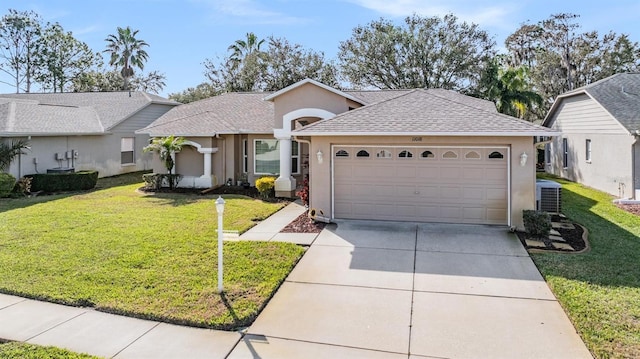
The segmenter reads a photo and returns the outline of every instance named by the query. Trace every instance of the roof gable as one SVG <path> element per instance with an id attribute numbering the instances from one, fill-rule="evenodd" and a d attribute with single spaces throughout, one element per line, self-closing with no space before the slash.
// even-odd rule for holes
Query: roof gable
<path id="1" fill-rule="evenodd" d="M 314 80 L 308 78 L 297 82 L 284 88 L 265 97 L 264 98 L 265 101 L 272 101 L 276 98 L 284 94 L 294 90 L 307 84 L 310 84 L 318 87 L 342 97 L 364 105 L 361 99 L 359 99 L 347 93 L 326 85 Z"/>
<path id="2" fill-rule="evenodd" d="M 601 106 L 630 133 L 634 133 L 640 129 L 640 73 L 620 73 L 577 89 L 570 91 L 558 96 L 552 106 L 543 123 L 544 126 L 551 126 L 555 112 L 560 108 L 560 104 L 567 98 L 583 94 L 589 96 Z"/>
<path id="3" fill-rule="evenodd" d="M 338 115 L 330 119 L 319 121 L 293 132 L 298 135 L 322 136 L 335 135 L 466 135 L 491 136 L 521 136 L 552 135 L 556 133 L 548 129 L 510 116 L 497 113 L 494 106 L 490 107 L 483 103 L 467 96 L 438 89 L 416 89 L 399 96 Z"/>

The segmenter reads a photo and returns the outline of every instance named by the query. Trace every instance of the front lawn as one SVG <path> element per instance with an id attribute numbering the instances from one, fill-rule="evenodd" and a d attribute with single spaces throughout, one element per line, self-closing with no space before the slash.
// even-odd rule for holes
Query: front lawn
<path id="1" fill-rule="evenodd" d="M 71 305 L 88 306 L 104 311 L 203 327 L 229 329 L 248 325 L 281 283 L 303 253 L 303 248 L 292 244 L 253 242 L 224 242 L 224 273 L 225 295 L 217 294 L 217 218 L 213 196 L 174 194 L 147 195 L 135 192 L 141 183 L 110 187 L 86 193 L 0 200 L 0 292 Z M 284 205 L 264 202 L 242 196 L 225 196 L 226 203 L 224 221 L 225 228 L 244 232 L 254 224 L 253 220 L 266 218 Z"/>
<path id="2" fill-rule="evenodd" d="M 83 354 L 75 353 L 67 350 L 49 346 L 41 346 L 24 343 L 14 342 L 10 342 L 8 343 L 0 344 L 0 358 L 5 359 L 100 359 L 99 357 Z"/>
<path id="3" fill-rule="evenodd" d="M 575 255 L 543 253 L 531 255 L 534 260 L 590 350 L 598 358 L 640 358 L 640 217 L 626 212 L 616 207 L 612 202 L 611 196 L 575 183 L 548 177 L 544 177 L 562 183 L 562 210 L 566 216 L 588 228 L 591 251 L 584 254 Z"/>

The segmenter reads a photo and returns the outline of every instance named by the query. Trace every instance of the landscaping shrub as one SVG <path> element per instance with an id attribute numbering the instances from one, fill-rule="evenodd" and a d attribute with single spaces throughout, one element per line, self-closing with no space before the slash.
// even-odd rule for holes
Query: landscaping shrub
<path id="1" fill-rule="evenodd" d="M 29 175 L 24 177 L 31 178 L 31 191 L 38 191 L 53 192 L 64 191 L 87 190 L 94 188 L 97 182 L 98 176 L 98 171 L 81 171 L 73 173 L 35 174 Z"/>
<path id="2" fill-rule="evenodd" d="M 0 197 L 6 197 L 10 195 L 16 182 L 16 178 L 12 175 L 8 173 L 0 173 Z"/>
<path id="3" fill-rule="evenodd" d="M 264 198 L 274 197 L 275 177 L 266 176 L 260 178 L 255 181 L 255 186 L 259 192 L 263 199 Z"/>
<path id="4" fill-rule="evenodd" d="M 544 239 L 548 238 L 551 228 L 551 220 L 550 215 L 546 212 L 539 211 L 533 210 L 523 210 L 523 217 L 524 225 L 526 230 L 532 237 L 537 238 Z"/>
<path id="5" fill-rule="evenodd" d="M 183 176 L 178 174 L 167 174 L 153 173 L 149 173 L 142 176 L 145 183 L 144 189 L 153 190 L 157 191 L 164 187 L 168 187 L 172 189 L 177 187 L 177 185 Z"/>
<path id="6" fill-rule="evenodd" d="M 309 206 L 309 182 L 308 178 L 304 178 L 302 185 L 302 188 L 297 192 L 296 193 L 297 196 L 299 196 L 304 206 L 307 207 Z"/>
<path id="7" fill-rule="evenodd" d="M 13 187 L 13 192 L 17 194 L 26 195 L 30 193 L 31 191 L 31 186 L 32 178 L 26 177 L 21 177 L 15 184 L 14 189 Z"/>

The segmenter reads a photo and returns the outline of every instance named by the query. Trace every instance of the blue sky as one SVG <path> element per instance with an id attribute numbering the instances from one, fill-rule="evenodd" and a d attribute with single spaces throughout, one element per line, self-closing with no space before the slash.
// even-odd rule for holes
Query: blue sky
<path id="1" fill-rule="evenodd" d="M 3 14 L 9 9 L 37 11 L 47 22 L 58 22 L 80 40 L 85 42 L 95 51 L 103 51 L 107 35 L 115 32 L 117 27 L 129 26 L 140 31 L 138 37 L 150 44 L 148 51 L 150 58 L 144 70 L 158 70 L 167 76 L 167 85 L 161 96 L 180 91 L 205 81 L 202 62 L 207 58 L 224 57 L 228 46 L 236 39 L 244 38 L 247 32 L 255 32 L 261 39 L 273 35 L 324 53 L 327 59 L 335 58 L 340 42 L 349 38 L 354 27 L 383 17 L 400 23 L 405 16 L 415 13 L 426 16 L 454 14 L 462 20 L 476 23 L 494 37 L 499 48 L 503 46 L 504 39 L 526 21 L 536 22 L 547 18 L 552 14 L 563 12 L 579 14 L 582 31 L 598 30 L 601 34 L 610 31 L 629 34 L 633 41 L 640 41 L 640 0 L 587 1 L 565 0 L 525 0 L 513 1 L 491 0 L 274 0 L 76 0 L 2 0 L 5 7 Z M 0 92 L 14 92 L 13 88 L 0 84 Z"/>

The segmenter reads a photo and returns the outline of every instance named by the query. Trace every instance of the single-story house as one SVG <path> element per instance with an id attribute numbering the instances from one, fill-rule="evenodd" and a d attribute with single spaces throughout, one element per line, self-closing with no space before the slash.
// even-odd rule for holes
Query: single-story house
<path id="1" fill-rule="evenodd" d="M 136 134 L 135 131 L 149 124 L 180 103 L 155 95 L 142 92 L 90 92 L 86 93 L 36 93 L 0 94 L 0 140 L 7 141 L 18 139 L 29 140 L 30 150 L 15 159 L 8 172 L 17 177 L 37 173 L 45 173 L 49 170 L 98 170 L 100 177 L 109 176 L 151 168 L 152 154 L 143 152 L 144 146 L 148 145 L 150 137 L 144 134 Z"/>
<path id="2" fill-rule="evenodd" d="M 566 178 L 609 193 L 621 198 L 640 198 L 640 73 L 620 73 L 558 96 L 544 121 L 543 125 L 563 134 L 555 139 L 545 147 L 545 166 L 547 172 Z"/>
<path id="3" fill-rule="evenodd" d="M 522 210 L 535 208 L 535 156 L 534 137 L 557 135 L 550 129 L 498 113 L 493 103 L 446 90 L 426 89 L 379 91 L 341 91 L 310 79 L 306 79 L 274 93 L 229 93 L 177 107 L 140 131 L 153 137 L 174 135 L 187 137 L 187 145 L 176 157 L 176 172 L 185 176 L 181 185 L 199 187 L 215 186 L 245 176 L 251 181 L 263 175 L 277 175 L 276 192 L 278 196 L 291 196 L 308 173 L 310 186 L 310 207 L 330 218 L 495 224 L 523 228 Z M 161 164 L 156 161 L 154 170 L 164 172 Z"/>

